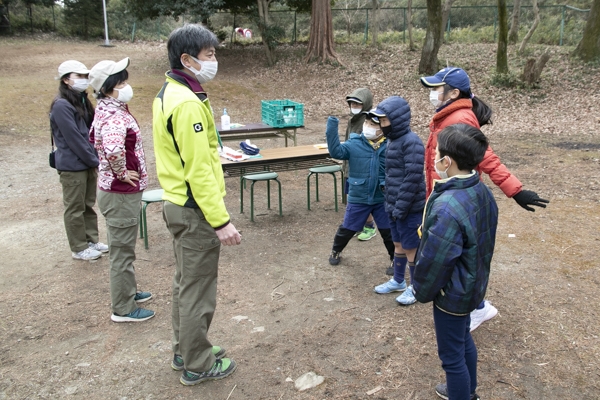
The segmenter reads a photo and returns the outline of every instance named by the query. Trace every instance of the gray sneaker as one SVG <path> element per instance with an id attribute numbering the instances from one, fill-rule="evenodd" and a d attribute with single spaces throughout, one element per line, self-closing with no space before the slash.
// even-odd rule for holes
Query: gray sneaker
<path id="1" fill-rule="evenodd" d="M 437 395 L 441 398 L 447 400 L 449 399 L 447 387 L 447 383 L 437 384 L 435 390 Z M 470 397 L 471 400 L 480 400 L 480 398 L 476 393 L 472 393 Z"/>
<path id="2" fill-rule="evenodd" d="M 180 379 L 180 382 L 184 385 L 189 386 L 198 384 L 208 380 L 217 380 L 225 378 L 233 373 L 237 366 L 234 360 L 227 358 L 222 359 L 217 359 L 209 371 L 198 373 L 190 371 L 184 370 Z"/>
<path id="3" fill-rule="evenodd" d="M 184 369 L 184 361 L 181 355 L 175 353 L 171 364 L 172 369 L 176 371 L 180 371 Z M 222 356 L 226 353 L 226 349 L 219 346 L 213 346 L 212 349 L 212 354 L 217 358 L 222 358 Z"/>
<path id="4" fill-rule="evenodd" d="M 102 253 L 106 253 L 109 251 L 109 247 L 106 244 L 99 242 L 96 243 L 88 242 L 88 247 L 91 249 L 98 251 Z"/>
<path id="5" fill-rule="evenodd" d="M 100 258 L 102 255 L 102 253 L 98 251 L 91 248 L 86 249 L 76 253 L 72 251 L 72 257 L 73 259 L 84 260 L 94 260 Z"/>

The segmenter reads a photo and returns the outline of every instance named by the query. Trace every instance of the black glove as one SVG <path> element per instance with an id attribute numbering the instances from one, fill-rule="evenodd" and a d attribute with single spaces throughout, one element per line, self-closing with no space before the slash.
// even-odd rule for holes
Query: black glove
<path id="1" fill-rule="evenodd" d="M 528 206 L 532 205 L 540 207 L 545 208 L 549 201 L 544 199 L 540 198 L 537 193 L 529 190 L 523 190 L 513 196 L 513 199 L 523 208 L 529 211 L 535 212 L 535 209 Z"/>

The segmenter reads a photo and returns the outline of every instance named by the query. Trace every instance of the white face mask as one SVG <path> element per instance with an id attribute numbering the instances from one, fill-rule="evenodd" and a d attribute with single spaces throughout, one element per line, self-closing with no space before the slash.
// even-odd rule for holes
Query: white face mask
<path id="1" fill-rule="evenodd" d="M 350 109 L 351 113 L 351 114 L 356 115 L 360 113 L 361 113 L 362 109 L 358 108 L 352 108 Z"/>
<path id="2" fill-rule="evenodd" d="M 218 61 L 203 61 L 199 60 L 192 56 L 190 56 L 192 59 L 201 65 L 200 71 L 192 67 L 188 67 L 183 64 L 185 68 L 193 72 L 197 79 L 200 84 L 205 83 L 211 81 L 215 77 L 218 70 Z"/>
<path id="3" fill-rule="evenodd" d="M 436 109 L 440 107 L 441 106 L 443 102 L 439 100 L 439 96 L 438 98 L 439 93 L 435 90 L 431 90 L 430 93 L 429 98 L 431 103 Z"/>
<path id="4" fill-rule="evenodd" d="M 449 161 L 449 165 L 447 169 L 443 171 L 438 170 L 437 165 L 438 163 L 442 161 L 445 157 L 443 157 L 438 160 L 436 160 L 434 166 L 435 172 L 439 175 L 441 179 L 448 179 L 448 177 L 447 172 L 451 164 L 452 160 L 450 158 Z"/>
<path id="5" fill-rule="evenodd" d="M 373 140 L 377 139 L 380 135 L 377 133 L 379 129 L 364 124 L 363 127 L 363 134 L 365 138 L 369 140 Z"/>
<path id="6" fill-rule="evenodd" d="M 69 86 L 75 91 L 80 92 L 84 92 L 89 86 L 89 80 L 87 79 L 72 79 L 73 83 L 74 84 Z"/>
<path id="7" fill-rule="evenodd" d="M 132 99 L 133 95 L 133 91 L 132 87 L 128 84 L 123 87 L 124 88 L 117 89 L 118 91 L 118 95 L 117 99 L 122 102 L 127 103 Z"/>

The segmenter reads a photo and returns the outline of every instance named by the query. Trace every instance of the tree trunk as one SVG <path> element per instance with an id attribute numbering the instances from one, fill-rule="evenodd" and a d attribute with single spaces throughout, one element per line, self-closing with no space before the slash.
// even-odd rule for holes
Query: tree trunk
<path id="1" fill-rule="evenodd" d="M 539 24 L 540 20 L 540 15 L 537 0 L 532 0 L 532 3 L 534 15 L 534 20 L 533 24 L 521 43 L 521 44 L 518 50 L 518 54 L 522 55 L 528 42 Z"/>
<path id="2" fill-rule="evenodd" d="M 304 61 L 309 62 L 315 60 L 322 63 L 331 62 L 335 62 L 344 65 L 339 58 L 334 48 L 333 35 L 333 29 L 331 7 L 329 0 L 312 0 L 312 7 L 311 18 L 310 37 Z"/>
<path id="3" fill-rule="evenodd" d="M 508 26 L 507 13 L 506 0 L 497 0 L 498 8 L 498 37 L 497 56 L 496 73 L 501 74 L 505 74 L 509 72 L 508 66 L 507 47 Z"/>
<path id="4" fill-rule="evenodd" d="M 378 0 L 372 0 L 372 25 L 371 23 L 372 29 L 371 28 L 372 34 L 372 46 L 377 47 L 378 43 L 379 23 L 379 17 L 380 5 Z"/>
<path id="5" fill-rule="evenodd" d="M 415 48 L 413 37 L 413 32 L 412 27 L 413 29 L 412 18 L 412 0 L 408 0 L 407 9 L 408 30 L 409 38 L 409 50 L 414 52 Z"/>
<path id="6" fill-rule="evenodd" d="M 455 0 L 445 0 L 442 16 L 442 39 L 444 36 L 443 32 L 446 30 L 449 17 L 451 8 Z"/>
<path id="7" fill-rule="evenodd" d="M 540 56 L 537 60 L 534 58 L 528 59 L 523 74 L 521 78 L 523 82 L 530 86 L 533 86 L 539 83 L 541 74 L 543 69 L 548 61 L 550 57 L 546 49 L 546 52 Z"/>
<path id="8" fill-rule="evenodd" d="M 437 0 L 427 0 L 427 16 L 428 24 L 420 61 L 419 66 L 419 73 L 432 75 L 438 71 L 438 60 L 437 56 L 442 40 L 442 10 L 441 1 Z"/>
<path id="9" fill-rule="evenodd" d="M 274 65 L 274 49 L 270 46 L 268 37 L 267 30 L 270 24 L 269 11 L 269 0 L 257 0 L 258 9 L 259 15 L 259 22 L 258 27 L 261 34 L 262 42 L 264 47 L 268 65 Z"/>
<path id="10" fill-rule="evenodd" d="M 574 55 L 587 62 L 600 59 L 600 0 L 594 0 L 588 18 L 586 25 L 584 29 L 583 36 L 576 49 Z"/>
<path id="11" fill-rule="evenodd" d="M 520 24 L 520 16 L 521 0 L 514 0 L 512 14 L 511 18 L 512 22 L 511 23 L 511 27 L 508 36 L 508 40 L 509 44 L 515 44 L 518 40 L 518 35 Z"/>

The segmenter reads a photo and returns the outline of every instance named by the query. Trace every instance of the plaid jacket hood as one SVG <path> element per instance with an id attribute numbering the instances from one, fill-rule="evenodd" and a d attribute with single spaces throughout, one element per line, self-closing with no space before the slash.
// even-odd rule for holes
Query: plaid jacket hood
<path id="1" fill-rule="evenodd" d="M 498 208 L 491 192 L 480 180 L 479 174 L 475 173 L 465 178 L 454 178 L 436 183 L 425 209 L 421 242 L 418 252 L 413 284 L 417 300 L 423 303 L 433 301 L 437 307 L 446 312 L 457 315 L 465 315 L 473 311 L 484 298 L 489 278 L 491 260 L 493 255 L 498 217 Z"/>

